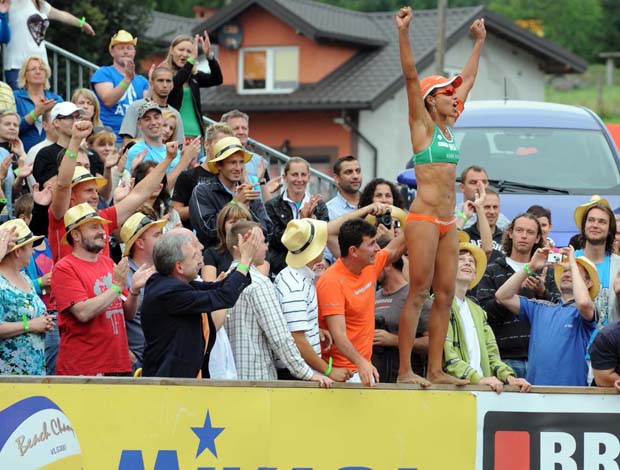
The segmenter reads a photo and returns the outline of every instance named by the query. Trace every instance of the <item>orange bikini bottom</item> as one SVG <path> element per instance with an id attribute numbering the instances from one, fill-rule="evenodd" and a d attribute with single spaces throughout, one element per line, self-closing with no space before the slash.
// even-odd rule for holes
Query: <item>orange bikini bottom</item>
<path id="1" fill-rule="evenodd" d="M 436 225 L 439 230 L 439 237 L 441 238 L 447 234 L 454 226 L 455 228 L 456 216 L 449 219 L 444 219 L 429 215 L 410 212 L 406 218 L 406 223 L 413 221 L 422 221 L 429 222 Z"/>

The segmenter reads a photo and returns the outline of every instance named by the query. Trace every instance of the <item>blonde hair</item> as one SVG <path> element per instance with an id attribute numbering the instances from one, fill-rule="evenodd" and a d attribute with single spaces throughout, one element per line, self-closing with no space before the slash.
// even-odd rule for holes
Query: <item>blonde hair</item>
<path id="1" fill-rule="evenodd" d="M 171 111 L 169 110 L 164 110 L 162 113 L 162 119 L 165 124 L 165 121 L 171 118 L 174 119 L 175 123 L 174 128 L 169 141 L 173 141 L 176 140 L 176 136 L 178 127 L 178 122 L 177 115 Z M 168 142 L 163 142 L 166 143 Z"/>
<path id="2" fill-rule="evenodd" d="M 46 76 L 45 89 L 49 89 L 51 85 L 49 80 L 51 76 L 51 70 L 48 64 L 39 56 L 34 55 L 30 56 L 23 62 L 18 74 L 18 84 L 19 88 L 25 88 L 26 84 L 26 80 L 25 75 L 26 75 L 26 71 L 32 61 L 36 61 L 40 63 L 45 72 Z"/>
<path id="3" fill-rule="evenodd" d="M 180 69 L 173 61 L 171 52 L 174 47 L 183 42 L 189 42 L 193 45 L 194 38 L 191 36 L 182 34 L 175 37 L 171 43 L 169 47 L 169 51 L 166 60 L 167 65 L 169 69 L 175 73 Z M 192 74 L 195 74 L 197 71 L 197 66 L 195 63 L 192 70 Z"/>
<path id="4" fill-rule="evenodd" d="M 94 127 L 102 127 L 103 125 L 100 119 L 100 107 L 99 102 L 95 94 L 91 90 L 84 88 L 79 89 L 75 90 L 71 98 L 71 102 L 77 105 L 77 102 L 81 96 L 85 97 L 89 101 L 90 101 L 94 108 L 94 112 L 91 120 Z"/>

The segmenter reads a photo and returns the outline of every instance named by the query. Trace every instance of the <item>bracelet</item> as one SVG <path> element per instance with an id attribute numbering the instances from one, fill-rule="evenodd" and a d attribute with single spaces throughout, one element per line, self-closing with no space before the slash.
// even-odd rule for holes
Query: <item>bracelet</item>
<path id="1" fill-rule="evenodd" d="M 7 202 L 7 198 L 5 197 L 0 197 L 0 203 L 6 204 Z"/>
<path id="2" fill-rule="evenodd" d="M 330 355 L 330 357 L 328 362 L 328 366 L 325 372 L 324 373 L 325 376 L 329 376 L 332 371 L 332 367 L 333 359 Z"/>
<path id="3" fill-rule="evenodd" d="M 111 287 L 112 291 L 113 290 L 118 294 L 116 295 L 121 295 L 122 293 L 122 289 L 118 286 L 116 284 L 112 284 Z"/>
<path id="4" fill-rule="evenodd" d="M 40 289 L 44 288 L 43 287 L 43 284 L 42 279 L 40 276 L 38 279 L 37 277 L 37 283 Z"/>
<path id="5" fill-rule="evenodd" d="M 76 160 L 78 156 L 77 154 L 72 152 L 67 149 L 66 151 L 65 149 L 65 155 L 75 160 Z"/>
<path id="6" fill-rule="evenodd" d="M 139 291 L 137 292 L 132 291 L 130 287 L 128 290 L 130 295 L 135 296 L 139 296 L 140 292 Z"/>
<path id="7" fill-rule="evenodd" d="M 15 176 L 19 176 L 20 172 L 20 169 L 19 168 L 15 168 L 17 169 L 13 170 Z"/>
<path id="8" fill-rule="evenodd" d="M 188 62 L 193 65 L 195 65 L 196 61 L 196 59 L 192 57 L 189 57 L 185 60 Z"/>
<path id="9" fill-rule="evenodd" d="M 24 332 L 24 333 L 28 333 L 29 331 L 28 319 L 27 318 L 25 314 L 21 316 Z"/>
<path id="10" fill-rule="evenodd" d="M 239 270 L 243 271 L 247 274 L 249 271 L 249 267 L 241 263 L 239 263 L 236 268 Z"/>
<path id="11" fill-rule="evenodd" d="M 119 84 L 123 89 L 127 91 L 129 87 L 124 81 L 121 81 Z"/>
<path id="12" fill-rule="evenodd" d="M 38 118 L 33 109 L 27 114 L 32 118 L 33 122 L 39 121 L 38 120 Z"/>
<path id="13" fill-rule="evenodd" d="M 86 19 L 84 15 L 80 20 L 79 25 L 79 26 L 81 29 L 84 25 L 86 21 Z"/>
<path id="14" fill-rule="evenodd" d="M 260 179 L 259 185 L 266 185 L 267 181 L 264 177 L 261 181 Z"/>
<path id="15" fill-rule="evenodd" d="M 528 275 L 532 275 L 533 273 L 529 268 L 529 264 L 525 264 L 523 268 L 523 269 L 526 273 Z"/>
<path id="16" fill-rule="evenodd" d="M 469 219 L 462 211 L 458 211 L 457 216 L 465 222 L 467 222 Z"/>

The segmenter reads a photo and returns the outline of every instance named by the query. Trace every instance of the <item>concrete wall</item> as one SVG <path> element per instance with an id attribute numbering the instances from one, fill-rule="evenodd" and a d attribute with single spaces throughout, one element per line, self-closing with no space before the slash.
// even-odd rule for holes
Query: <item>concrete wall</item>
<path id="1" fill-rule="evenodd" d="M 504 97 L 504 78 L 506 78 L 508 98 L 544 101 L 544 74 L 538 66 L 538 59 L 522 50 L 494 36 L 489 33 L 482 55 L 476 83 L 468 99 L 500 99 Z M 359 115 L 359 129 L 378 149 L 378 171 L 376 176 L 394 180 L 399 172 L 403 170 L 412 153 L 408 124 L 406 92 L 403 87 L 390 99 L 373 111 L 362 111 Z M 462 69 L 471 51 L 472 43 L 471 38 L 465 37 L 447 51 L 445 65 L 446 70 L 456 73 Z M 360 140 L 358 146 L 358 157 L 361 161 L 366 183 L 372 178 L 372 150 Z M 434 67 L 432 66 L 420 73 L 424 76 L 434 73 Z"/>

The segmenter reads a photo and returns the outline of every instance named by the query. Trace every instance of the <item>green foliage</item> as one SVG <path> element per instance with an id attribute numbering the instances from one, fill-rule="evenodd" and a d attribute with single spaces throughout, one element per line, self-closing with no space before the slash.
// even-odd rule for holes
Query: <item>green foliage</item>
<path id="1" fill-rule="evenodd" d="M 495 0 L 488 6 L 493 10 L 515 20 L 524 19 L 538 19 L 542 21 L 546 38 L 577 54 L 589 59 L 594 59 L 605 45 L 604 40 L 608 26 L 603 20 L 603 9 L 601 0 Z"/>
<path id="2" fill-rule="evenodd" d="M 155 0 L 155 9 L 162 12 L 189 17 L 194 17 L 193 7 L 199 5 L 209 7 L 221 7 L 225 5 L 226 1 L 224 0 Z"/>
<path id="3" fill-rule="evenodd" d="M 78 28 L 57 22 L 52 22 L 46 36 L 47 40 L 65 49 L 98 65 L 109 65 L 111 61 L 108 51 L 108 46 L 111 36 L 120 29 L 124 29 L 139 37 L 139 54 L 143 56 L 147 53 L 148 45 L 144 40 L 140 40 L 141 33 L 145 30 L 151 19 L 151 13 L 154 7 L 154 0 L 98 0 L 94 2 L 87 0 L 57 0 L 53 2 L 55 8 L 70 12 L 78 18 L 84 16 L 94 29 L 96 33 L 95 38 L 79 32 Z"/>

